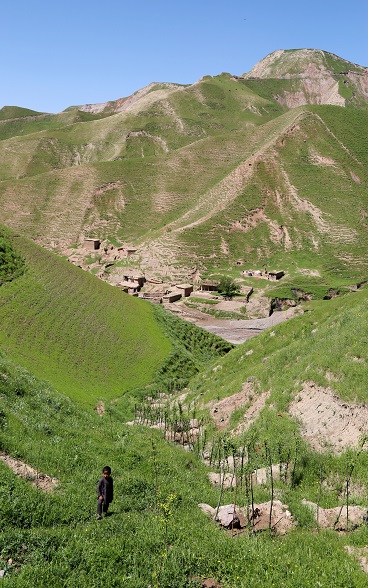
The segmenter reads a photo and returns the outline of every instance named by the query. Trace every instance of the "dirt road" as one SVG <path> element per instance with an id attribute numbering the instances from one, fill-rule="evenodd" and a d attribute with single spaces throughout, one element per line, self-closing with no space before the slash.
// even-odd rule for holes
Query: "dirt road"
<path id="1" fill-rule="evenodd" d="M 301 307 L 291 308 L 282 312 L 275 312 L 269 317 L 249 320 L 237 319 L 218 319 L 194 309 L 189 309 L 183 305 L 169 308 L 170 311 L 174 311 L 183 319 L 195 324 L 211 333 L 218 335 L 228 342 L 235 344 L 239 344 L 243 343 L 248 339 L 262 333 L 263 331 L 302 313 Z"/>

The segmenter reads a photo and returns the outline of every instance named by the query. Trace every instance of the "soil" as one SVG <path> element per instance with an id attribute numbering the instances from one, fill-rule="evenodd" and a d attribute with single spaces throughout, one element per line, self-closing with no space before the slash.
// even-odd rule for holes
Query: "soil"
<path id="1" fill-rule="evenodd" d="M 248 407 L 245 411 L 241 422 L 234 431 L 234 434 L 239 434 L 247 429 L 254 422 L 265 405 L 266 401 L 269 396 L 269 392 L 265 392 L 259 396 L 255 393 L 253 382 L 247 382 L 243 384 L 241 392 L 225 398 L 215 403 L 210 403 L 209 407 L 211 408 L 210 413 L 218 429 L 223 430 L 229 426 L 232 413 L 238 409 Z"/>
<path id="2" fill-rule="evenodd" d="M 368 574 L 368 546 L 366 547 L 361 548 L 354 546 L 345 546 L 344 549 L 358 561 L 360 565 L 364 572 Z"/>
<path id="3" fill-rule="evenodd" d="M 339 531 L 344 531 L 353 529 L 361 525 L 363 521 L 363 517 L 367 511 L 358 506 L 351 506 L 350 504 L 347 512 L 346 506 L 327 509 L 319 508 L 315 503 L 303 500 L 303 503 L 311 509 L 314 515 L 316 521 L 320 527 Z"/>
<path id="4" fill-rule="evenodd" d="M 301 432 L 304 437 L 316 451 L 331 450 L 336 453 L 341 453 L 348 447 L 357 446 L 363 434 L 368 434 L 368 406 L 344 402 L 338 397 L 330 387 L 326 388 L 318 386 L 312 382 L 305 382 L 301 391 L 289 407 L 290 414 L 298 418 L 302 424 Z"/>
<path id="5" fill-rule="evenodd" d="M 4 453 L 0 453 L 0 458 L 7 466 L 11 468 L 14 473 L 31 482 L 32 485 L 44 491 L 49 492 L 55 489 L 58 484 L 58 480 L 36 470 L 22 461 L 13 459 Z"/>
<path id="6" fill-rule="evenodd" d="M 105 413 L 105 403 L 103 401 L 99 401 L 97 404 L 95 409 L 98 415 L 101 416 Z"/>

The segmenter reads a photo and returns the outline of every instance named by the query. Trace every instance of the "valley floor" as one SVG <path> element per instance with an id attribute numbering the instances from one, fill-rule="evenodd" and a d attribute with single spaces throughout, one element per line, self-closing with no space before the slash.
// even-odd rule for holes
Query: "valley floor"
<path id="1" fill-rule="evenodd" d="M 183 304 L 179 304 L 174 307 L 169 307 L 169 310 L 176 313 L 182 318 L 209 332 L 217 335 L 229 342 L 235 344 L 240 344 L 253 337 L 261 333 L 266 329 L 271 328 L 303 312 L 300 308 L 291 308 L 285 311 L 278 312 L 274 312 L 271 316 L 262 318 L 246 320 L 247 319 L 219 319 L 195 309 L 189 309 Z"/>

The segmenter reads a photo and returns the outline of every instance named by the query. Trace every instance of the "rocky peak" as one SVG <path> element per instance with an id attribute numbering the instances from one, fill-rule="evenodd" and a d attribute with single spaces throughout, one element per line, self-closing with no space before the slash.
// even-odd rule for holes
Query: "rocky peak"
<path id="1" fill-rule="evenodd" d="M 354 64 L 326 51 L 313 49 L 297 49 L 293 50 L 277 50 L 267 56 L 259 62 L 247 73 L 242 76 L 248 79 L 253 78 L 258 78 L 262 79 L 269 78 L 287 79 L 294 78 L 319 78 L 332 75 L 345 74 L 349 72 L 359 73 L 363 74 L 368 72 L 367 68 Z"/>
<path id="2" fill-rule="evenodd" d="M 250 71 L 242 76 L 247 80 L 256 79 L 290 80 L 290 84 L 284 83 L 278 93 L 274 94 L 274 98 L 281 104 L 291 108 L 307 104 L 328 104 L 345 106 L 349 103 L 368 103 L 368 69 L 345 60 L 331 53 L 322 50 L 310 49 L 297 49 L 295 50 L 278 50 L 268 55 L 254 66 Z"/>

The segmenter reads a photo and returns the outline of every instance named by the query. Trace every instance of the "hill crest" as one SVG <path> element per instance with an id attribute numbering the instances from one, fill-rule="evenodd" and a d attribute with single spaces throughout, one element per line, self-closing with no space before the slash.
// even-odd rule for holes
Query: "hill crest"
<path id="1" fill-rule="evenodd" d="M 355 64 L 327 51 L 316 49 L 304 49 L 277 50 L 269 54 L 261 60 L 248 72 L 242 75 L 246 78 L 276 78 L 321 77 L 333 74 L 346 74 L 349 72 L 359 73 L 364 75 L 368 73 L 368 68 Z"/>

